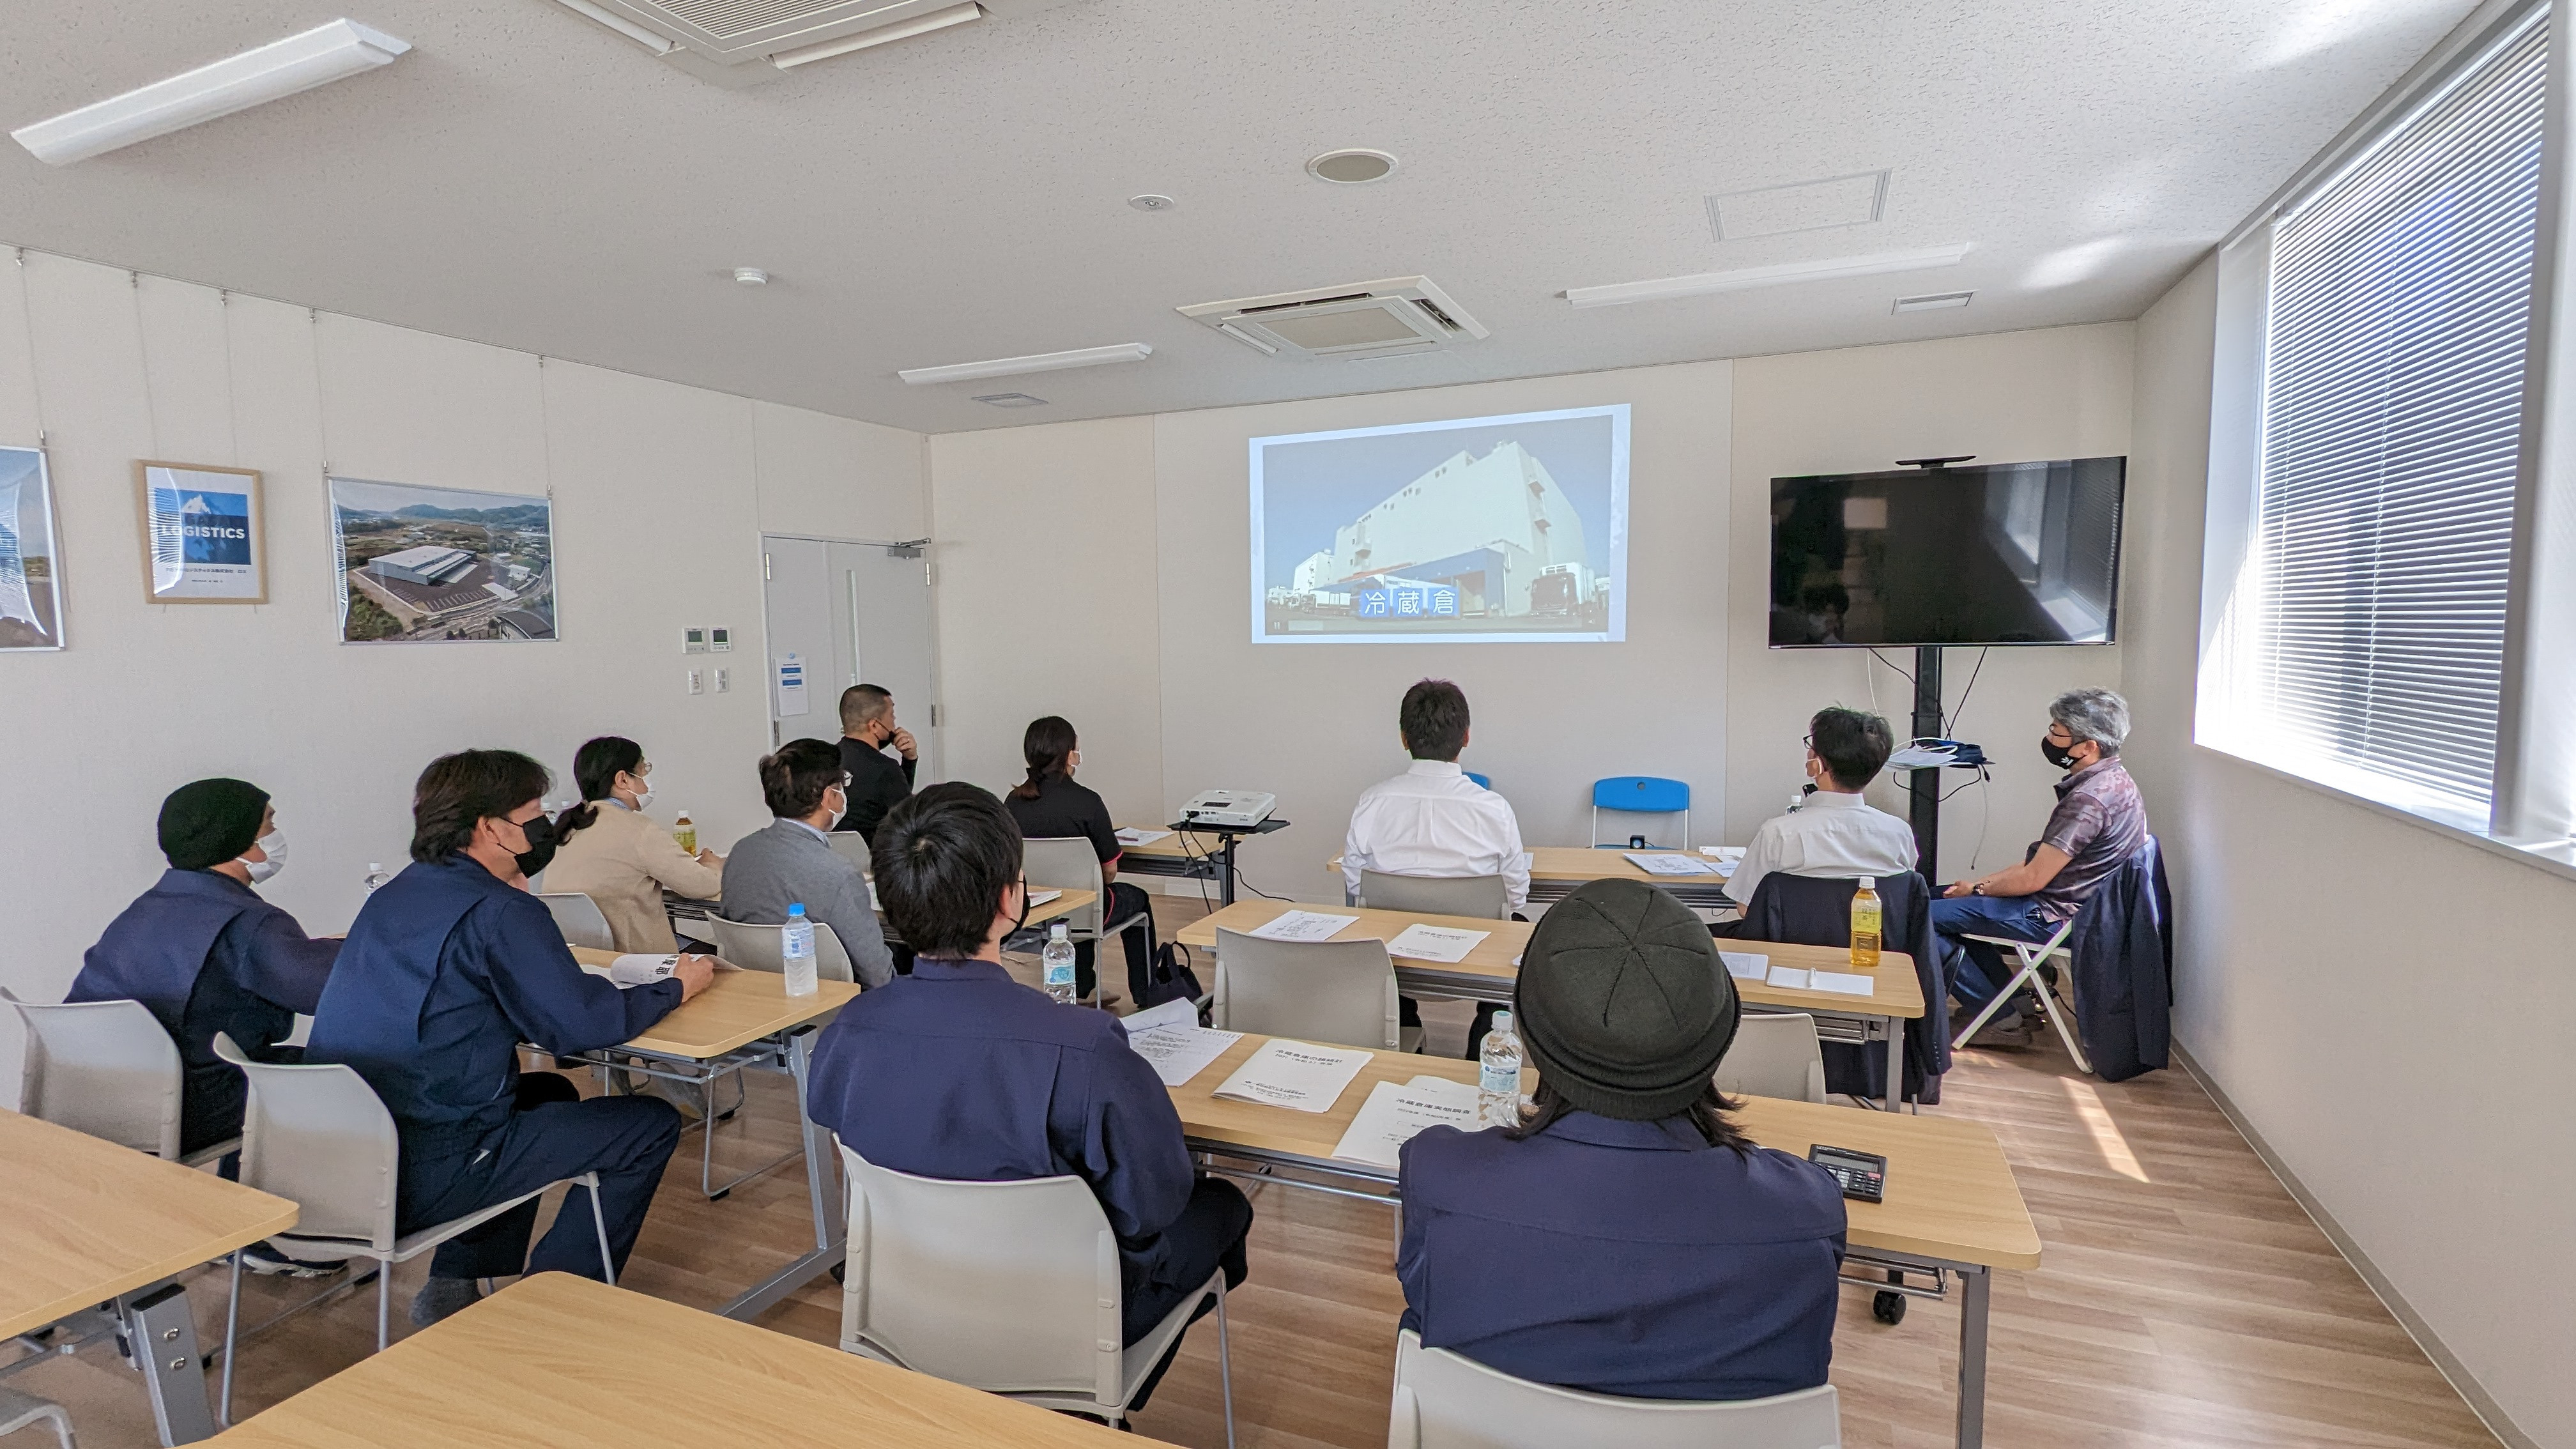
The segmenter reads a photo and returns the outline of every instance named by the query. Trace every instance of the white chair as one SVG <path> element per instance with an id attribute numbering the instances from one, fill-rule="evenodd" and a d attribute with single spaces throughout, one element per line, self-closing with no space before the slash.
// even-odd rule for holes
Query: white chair
<path id="1" fill-rule="evenodd" d="M 1824 1069 L 1814 1017 L 1807 1013 L 1747 1013 L 1741 1017 L 1737 1034 L 1713 1076 L 1718 1090 L 1731 1096 L 1741 1094 L 1823 1104 L 1827 1099 Z"/>
<path id="2" fill-rule="evenodd" d="M 1954 1038 L 1953 1050 L 1965 1048 L 1973 1036 L 2027 985 L 2035 993 L 2042 1011 L 2061 1038 L 2078 1070 L 2090 1075 L 2092 1070 L 2075 1028 L 2072 1001 L 2061 1001 L 2042 973 L 2042 966 L 2053 959 L 2066 963 L 2071 993 L 2072 953 L 2066 947 L 2077 918 L 2071 915 L 2044 944 L 1996 936 L 1969 934 L 1963 938 L 2011 949 L 2017 958 L 2018 970 L 1993 998 Z"/>
<path id="3" fill-rule="evenodd" d="M 1497 1371 L 1451 1351 L 1423 1347 L 1415 1330 L 1400 1331 L 1388 1442 L 1389 1449 L 1556 1449 L 1570 1445 L 1617 1445 L 1624 1449 L 1840 1449 L 1838 1394 L 1832 1385 L 1744 1401 L 1676 1401 L 1605 1396 L 1526 1381 Z"/>
<path id="4" fill-rule="evenodd" d="M 613 952 L 617 947 L 603 912 L 592 898 L 583 892 L 540 893 L 538 899 L 546 905 L 557 926 L 570 946 Z"/>
<path id="5" fill-rule="evenodd" d="M 1509 917 L 1508 896 L 1502 875 L 1440 878 L 1397 875 L 1363 869 L 1357 904 L 1367 908 L 1424 914 L 1501 920 Z"/>
<path id="6" fill-rule="evenodd" d="M 1056 918 L 1068 924 L 1068 938 L 1076 942 L 1105 942 L 1146 927 L 1150 914 L 1138 913 L 1117 922 L 1104 922 L 1109 902 L 1095 845 L 1085 837 L 1047 837 L 1025 840 L 1023 873 L 1031 890 L 1053 889 L 1091 891 L 1096 898 L 1088 905 Z M 1096 969 L 1094 1000 L 1098 1001 L 1107 973 Z"/>
<path id="7" fill-rule="evenodd" d="M 853 830 L 828 832 L 826 839 L 832 849 L 857 867 L 863 878 L 872 877 L 873 865 L 870 844 L 862 834 Z"/>
<path id="8" fill-rule="evenodd" d="M 783 939 L 784 925 L 757 925 L 730 921 L 711 915 L 703 923 L 720 958 L 743 969 L 782 974 L 784 970 Z M 856 978 L 845 949 L 836 932 L 822 921 L 813 921 L 818 979 L 852 983 Z"/>
<path id="9" fill-rule="evenodd" d="M 242 1184 L 294 1201 L 300 1210 L 294 1231 L 267 1239 L 288 1256 L 316 1259 L 365 1257 L 378 1263 L 377 1351 L 388 1345 L 392 1269 L 564 1182 L 588 1187 L 605 1280 L 614 1284 L 615 1270 L 595 1173 L 568 1178 L 475 1212 L 407 1234 L 395 1231 L 400 1142 L 393 1119 L 367 1083 L 349 1066 L 334 1064 L 271 1065 L 250 1061 L 227 1034 L 216 1035 L 216 1054 L 244 1070 L 250 1080 L 240 1172 Z M 229 1424 L 242 1269 L 239 1253 L 232 1260 L 219 1422 Z"/>
<path id="10" fill-rule="evenodd" d="M 1392 963 L 1383 941 L 1373 939 L 1311 942 L 1274 941 L 1219 928 L 1212 1017 L 1217 1027 L 1342 1045 L 1412 1051 L 1419 1047 L 1421 1028 L 1399 1028 L 1399 1003 Z"/>
<path id="11" fill-rule="evenodd" d="M 1221 1270 L 1133 1346 L 1121 1347 L 1123 1294 L 1118 1244 L 1089 1186 L 1073 1175 L 996 1183 L 925 1179 L 878 1167 L 844 1145 L 841 1150 L 851 1183 L 841 1346 L 844 1350 L 1046 1408 L 1121 1422 L 1143 1381 L 1186 1329 L 1200 1303 L 1213 1294 L 1228 1444 L 1234 1443 L 1224 1275 Z"/>
<path id="12" fill-rule="evenodd" d="M 239 1148 L 240 1138 L 231 1138 L 182 1155 L 181 1143 L 184 1073 L 177 1045 L 146 1006 L 131 1000 L 43 1005 L 25 1003 L 1 987 L 0 996 L 15 1007 L 26 1028 L 20 1106 L 22 1113 L 191 1167 L 214 1161 Z"/>
<path id="13" fill-rule="evenodd" d="M 0 1438 L 42 1422 L 50 1422 L 61 1449 L 75 1449 L 75 1441 L 68 1414 L 58 1403 L 0 1385 Z"/>

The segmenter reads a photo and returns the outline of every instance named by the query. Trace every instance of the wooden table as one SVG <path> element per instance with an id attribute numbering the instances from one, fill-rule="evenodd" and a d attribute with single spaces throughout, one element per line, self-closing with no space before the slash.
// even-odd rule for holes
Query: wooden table
<path id="1" fill-rule="evenodd" d="M 166 1279 L 294 1226 L 299 1212 L 296 1203 L 12 1111 L 0 1110 L 0 1340 L 19 1335 L 111 1301 L 133 1342 L 147 1345 L 147 1384 L 163 1443 L 187 1443 L 208 1437 L 214 1426 L 195 1338 L 194 1320 L 184 1289 Z"/>
<path id="2" fill-rule="evenodd" d="M 1662 888 L 1690 905 L 1715 908 L 1738 904 L 1725 892 L 1725 879 L 1719 875 L 1683 876 L 1657 876 L 1628 861 L 1624 848 L 1566 847 L 1530 847 L 1530 901 L 1544 903 L 1560 899 L 1582 884 L 1599 879 L 1631 879 Z M 1338 854 L 1326 863 L 1327 872 L 1346 881 L 1342 859 Z M 1659 852 L 1688 854 L 1713 866 L 1719 862 L 1693 852 Z"/>
<path id="3" fill-rule="evenodd" d="M 636 1449 L 691 1449 L 734 1444 L 851 1443 L 898 1449 L 982 1449 L 998 1445 L 1083 1449 L 1152 1442 L 883 1363 L 567 1274 L 528 1277 L 245 1421 L 221 1438 L 232 1449 L 361 1449 L 410 1444 L 518 1449 L 526 1445 L 611 1443 Z"/>
<path id="4" fill-rule="evenodd" d="M 1494 1001 L 1511 1000 L 1519 959 L 1534 928 L 1530 923 L 1257 900 L 1243 902 L 1189 924 L 1174 939 L 1194 948 L 1214 949 L 1219 928 L 1247 933 L 1294 909 L 1312 910 L 1360 917 L 1332 939 L 1392 939 L 1412 923 L 1489 933 L 1460 963 L 1435 963 L 1393 958 L 1400 989 L 1418 997 Z M 1888 1053 L 1887 1106 L 1894 1111 L 1901 1103 L 1904 1022 L 1924 1015 L 1925 1003 L 1910 955 L 1884 951 L 1876 968 L 1859 974 L 1871 977 L 1872 995 L 1864 996 L 1774 986 L 1765 981 L 1737 980 L 1737 992 L 1747 1010 L 1809 1013 L 1817 1019 L 1820 1037 L 1862 1044 L 1883 1040 Z M 1774 965 L 1850 972 L 1848 949 L 1722 939 L 1721 949 L 1767 955 Z"/>
<path id="5" fill-rule="evenodd" d="M 814 996 L 786 996 L 783 976 L 758 970 L 719 971 L 710 987 L 622 1046 L 582 1057 L 594 1065 L 691 1084 L 711 1097 L 714 1082 L 746 1068 L 784 1072 L 793 1078 L 800 1121 L 799 1149 L 715 1188 L 710 1180 L 712 1124 L 702 1123 L 702 1189 L 713 1199 L 801 1154 L 805 1163 L 816 1248 L 723 1306 L 724 1317 L 751 1319 L 843 1260 L 846 1223 L 841 1214 L 838 1155 L 830 1135 L 805 1113 L 814 1027 L 860 994 L 856 983 L 821 980 Z M 574 947 L 575 959 L 593 966 L 612 962 L 618 953 Z M 651 1065 L 635 1066 L 634 1057 L 645 1057 Z"/>
<path id="6" fill-rule="evenodd" d="M 721 900 L 690 898 L 666 891 L 662 895 L 665 910 L 676 930 L 685 922 L 702 922 L 716 913 Z M 1031 908 L 1025 925 L 1033 927 L 1080 909 L 1098 898 L 1098 894 L 1087 890 L 1065 890 L 1058 898 Z M 879 908 L 876 913 L 883 922 L 883 912 Z M 897 939 L 889 933 L 887 939 L 891 942 Z"/>
<path id="7" fill-rule="evenodd" d="M 1957 1277 L 1961 1306 L 1958 1444 L 1965 1449 L 1981 1444 L 1990 1273 L 2036 1268 L 2041 1243 L 2003 1151 L 1991 1130 L 1977 1122 L 1747 1096 L 1739 1120 L 1758 1143 L 1803 1157 L 1818 1142 L 1884 1155 L 1890 1160 L 1884 1202 L 1847 1202 L 1850 1262 Z M 1249 1034 L 1183 1085 L 1168 1089 L 1192 1150 L 1352 1180 L 1392 1191 L 1398 1174 L 1372 1164 L 1336 1159 L 1331 1153 L 1377 1083 L 1426 1075 L 1473 1082 L 1478 1070 L 1474 1063 L 1380 1050 L 1326 1113 L 1214 1099 L 1212 1093 L 1269 1038 Z M 1535 1074 L 1524 1074 L 1524 1090 L 1535 1086 Z"/>
<path id="8" fill-rule="evenodd" d="M 1221 906 L 1231 906 L 1237 899 L 1239 877 L 1236 864 L 1236 849 L 1242 837 L 1272 833 L 1288 827 L 1289 821 L 1274 817 L 1252 827 L 1220 827 L 1205 825 L 1121 826 L 1117 829 L 1145 832 L 1165 831 L 1163 838 L 1139 846 L 1121 842 L 1120 874 L 1217 881 Z"/>

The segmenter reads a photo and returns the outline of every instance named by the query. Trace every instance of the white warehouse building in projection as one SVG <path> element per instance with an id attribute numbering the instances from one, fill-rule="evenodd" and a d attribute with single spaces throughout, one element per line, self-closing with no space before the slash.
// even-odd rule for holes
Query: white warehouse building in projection
<path id="1" fill-rule="evenodd" d="M 1566 495 L 1539 460 L 1515 442 L 1503 442 L 1479 459 L 1461 451 L 1412 480 L 1353 522 L 1337 529 L 1333 550 L 1313 553 L 1295 568 L 1294 591 L 1310 595 L 1364 590 L 1379 580 L 1455 587 L 1460 616 L 1524 616 L 1557 608 L 1570 610 L 1594 599 L 1599 583 L 1590 575 L 1582 522 Z M 1541 589 L 1543 575 L 1565 580 Z"/>

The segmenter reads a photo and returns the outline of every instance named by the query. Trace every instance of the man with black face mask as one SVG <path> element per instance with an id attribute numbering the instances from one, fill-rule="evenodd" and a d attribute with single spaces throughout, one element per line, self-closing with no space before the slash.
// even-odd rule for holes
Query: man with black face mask
<path id="1" fill-rule="evenodd" d="M 1992 1000 L 2012 974 L 1995 945 L 1963 939 L 1969 933 L 2044 942 L 2146 842 L 2149 831 L 2142 799 L 2117 755 L 2131 723 L 2125 699 L 2108 689 L 2086 688 L 2064 693 L 2049 705 L 2050 725 L 2039 746 L 2044 759 L 2067 774 L 2055 787 L 2059 800 L 2040 839 L 2028 848 L 2023 862 L 1977 879 L 1956 882 L 1931 904 L 1931 921 L 1943 944 L 1952 997 L 1972 1016 Z M 2030 1028 L 2016 1008 L 1997 1016 L 1970 1045 L 2025 1045 Z"/>
<path id="2" fill-rule="evenodd" d="M 675 1108 L 648 1096 L 582 1099 L 570 1078 L 517 1069 L 520 1042 L 563 1056 L 611 1047 L 638 1035 L 713 980 L 708 958 L 684 955 L 673 977 L 624 990 L 581 971 L 545 906 L 528 892 L 528 881 L 552 856 L 556 837 L 540 801 L 551 780 L 538 762 L 511 751 L 470 750 L 433 761 L 415 787 L 412 865 L 366 900 L 319 1002 L 306 1061 L 348 1064 L 369 1082 L 396 1122 L 401 1149 L 395 1230 L 409 1233 L 595 1170 L 613 1259 L 621 1272 L 681 1128 Z M 588 1204 L 573 1197 L 532 1255 L 527 1248 L 539 1204 L 525 1203 L 440 1246 L 410 1314 L 415 1325 L 435 1322 L 475 1301 L 478 1279 L 553 1270 L 600 1277 L 599 1246 Z"/>

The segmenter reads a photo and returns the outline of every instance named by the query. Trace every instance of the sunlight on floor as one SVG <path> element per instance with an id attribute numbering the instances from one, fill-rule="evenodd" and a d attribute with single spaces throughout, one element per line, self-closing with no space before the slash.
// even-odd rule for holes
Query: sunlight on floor
<path id="1" fill-rule="evenodd" d="M 2093 1137 L 2105 1163 L 2112 1171 L 2142 1183 L 2150 1180 L 2091 1083 L 2070 1077 L 2061 1078 L 2075 1111 Z"/>

